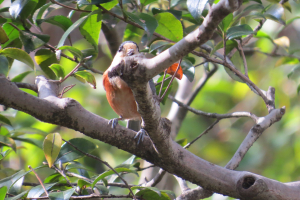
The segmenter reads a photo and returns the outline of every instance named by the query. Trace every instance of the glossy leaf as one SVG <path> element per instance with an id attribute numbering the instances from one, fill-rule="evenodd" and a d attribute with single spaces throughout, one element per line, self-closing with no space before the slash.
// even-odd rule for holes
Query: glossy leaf
<path id="1" fill-rule="evenodd" d="M 71 189 L 65 191 L 59 192 L 53 192 L 49 193 L 49 199 L 52 200 L 69 200 L 72 195 L 75 191 L 75 188 L 71 188 Z"/>
<path id="2" fill-rule="evenodd" d="M 126 28 L 124 32 L 123 39 L 123 41 L 133 41 L 137 43 L 137 44 L 140 43 L 142 36 L 144 32 L 144 31 L 138 28 L 137 27 L 130 24 L 127 24 Z"/>
<path id="3" fill-rule="evenodd" d="M 12 126 L 12 125 L 9 119 L 4 116 L 0 114 L 0 122 L 4 122 L 4 123 L 9 125 Z"/>
<path id="4" fill-rule="evenodd" d="M 158 40 L 156 41 L 155 41 L 150 45 L 149 52 L 150 53 L 160 48 L 167 46 L 169 46 L 171 43 L 167 41 L 162 40 Z"/>
<path id="5" fill-rule="evenodd" d="M 9 39 L 7 42 L 2 45 L 1 44 L 2 48 L 3 49 L 7 47 L 11 44 L 13 43 L 13 41 L 19 37 L 19 31 L 17 30 L 8 23 L 5 23 L 2 27 L 6 33 Z M 25 29 L 23 27 L 18 25 L 18 28 L 21 30 Z"/>
<path id="6" fill-rule="evenodd" d="M 55 15 L 57 16 L 52 16 L 43 20 L 38 20 L 37 23 L 40 27 L 40 25 L 41 23 L 46 22 L 57 26 L 61 28 L 65 31 L 71 26 L 72 26 L 73 22 L 68 18 L 64 16 L 60 15 Z"/>
<path id="7" fill-rule="evenodd" d="M 202 13 L 205 8 L 205 7 L 208 2 L 208 0 L 187 0 L 187 6 L 188 10 L 192 16 L 196 19 L 200 19 L 202 17 Z"/>
<path id="8" fill-rule="evenodd" d="M 76 57 L 80 59 L 84 58 L 83 57 L 83 56 L 82 52 L 78 49 L 74 47 L 70 46 L 63 46 L 58 49 L 63 50 L 67 50 L 71 53 Z"/>
<path id="9" fill-rule="evenodd" d="M 156 32 L 160 34 L 165 36 L 167 38 L 176 42 L 182 39 L 183 37 L 183 29 L 180 21 L 175 18 L 171 13 L 166 12 L 164 13 L 160 13 L 154 16 L 158 23 L 158 26 L 155 31 Z"/>
<path id="10" fill-rule="evenodd" d="M 64 78 L 65 77 L 65 73 L 64 69 L 61 65 L 57 64 L 52 64 L 49 68 L 53 71 L 58 79 L 60 78 Z"/>
<path id="11" fill-rule="evenodd" d="M 167 73 L 173 76 L 175 73 L 177 69 L 179 63 L 175 63 L 173 64 L 168 68 L 167 69 Z M 179 68 L 175 76 L 177 79 L 181 80 L 183 75 L 183 71 L 181 66 L 179 66 Z"/>
<path id="12" fill-rule="evenodd" d="M 9 9 L 10 15 L 14 18 L 16 19 L 17 18 L 24 7 L 30 0 L 15 0 L 11 5 Z"/>
<path id="13" fill-rule="evenodd" d="M 125 167 L 126 168 L 131 169 L 132 165 L 132 164 L 135 160 L 137 157 L 134 155 L 133 155 L 125 161 L 120 165 L 119 165 L 116 167 L 115 168 Z M 109 180 L 110 183 L 112 183 L 117 179 L 118 175 L 114 174 L 114 176 L 113 174 Z"/>
<path id="14" fill-rule="evenodd" d="M 153 9 L 152 7 L 152 11 L 153 15 L 155 15 L 159 13 L 168 12 L 172 14 L 177 18 L 175 19 L 181 20 L 182 15 L 182 11 L 170 9 L 166 10 L 160 9 L 154 7 Z"/>
<path id="15" fill-rule="evenodd" d="M 62 142 L 62 139 L 59 133 L 53 133 L 48 135 L 47 135 L 43 143 L 43 149 L 46 159 L 48 163 L 49 168 L 51 168 L 55 161 L 60 151 Z"/>
<path id="16" fill-rule="evenodd" d="M 23 192 L 13 197 L 7 198 L 4 199 L 6 200 L 17 200 L 22 199 L 22 197 L 29 191 L 23 191 Z"/>
<path id="17" fill-rule="evenodd" d="M 32 138 L 20 137 L 10 137 L 13 139 L 17 141 L 21 141 L 24 142 L 29 143 L 38 147 L 41 149 L 44 147 L 42 147 L 42 143 L 43 141 L 41 140 Z"/>
<path id="18" fill-rule="evenodd" d="M 3 44 L 9 40 L 9 39 L 5 31 L 2 27 L 1 25 L 0 27 L 0 43 Z"/>
<path id="19" fill-rule="evenodd" d="M 0 70 L 0 74 L 2 74 L 6 76 L 8 75 L 9 69 L 9 67 L 10 69 L 8 60 L 5 56 L 1 55 L 0 56 L 0 64 L 1 62 Z"/>
<path id="20" fill-rule="evenodd" d="M 31 189 L 30 190 L 28 193 L 27 198 L 35 198 L 39 197 L 45 192 L 42 186 L 41 185 L 37 185 L 39 186 L 36 186 Z M 50 183 L 48 184 L 44 184 L 45 187 L 47 191 L 57 183 Z"/>
<path id="21" fill-rule="evenodd" d="M 11 58 L 18 60 L 26 64 L 32 68 L 33 70 L 34 68 L 34 64 L 29 54 L 28 54 L 24 51 L 22 49 L 14 48 L 6 48 L 1 50 L 0 51 L 0 55 L 3 55 L 8 57 Z"/>
<path id="22" fill-rule="evenodd" d="M 219 26 L 220 26 L 221 30 L 224 30 L 222 31 L 226 32 L 230 25 L 233 20 L 233 14 L 231 13 L 225 17 L 222 21 Z"/>
<path id="23" fill-rule="evenodd" d="M 83 71 L 79 71 L 75 73 L 74 74 L 75 78 L 79 78 L 78 77 L 84 80 L 94 89 L 96 89 L 96 81 L 94 76 L 89 72 L 85 70 Z"/>
<path id="24" fill-rule="evenodd" d="M 7 192 L 7 187 L 5 186 L 3 187 L 1 187 L 0 190 L 0 200 L 4 200 Z"/>
<path id="25" fill-rule="evenodd" d="M 50 2 L 46 4 L 41 7 L 34 12 L 36 13 L 34 13 L 32 18 L 34 23 L 38 25 L 38 20 L 42 20 L 46 18 L 46 16 L 50 14 L 53 11 L 62 7 L 56 4 L 53 4 Z"/>
<path id="26" fill-rule="evenodd" d="M 28 71 L 24 72 L 14 77 L 11 81 L 12 82 L 22 82 L 22 80 L 29 74 L 33 72 L 31 71 Z"/>
<path id="27" fill-rule="evenodd" d="M 249 25 L 245 24 L 241 25 L 232 27 L 227 30 L 226 35 L 228 40 L 232 40 L 233 39 L 242 37 L 244 35 L 248 35 L 254 33 L 252 29 Z"/>
<path id="28" fill-rule="evenodd" d="M 20 34 L 20 39 L 22 42 L 26 52 L 29 53 L 32 51 L 33 51 L 42 46 L 49 41 L 50 37 L 51 36 L 46 35 L 42 35 L 30 33 L 25 31 L 21 31 Z"/>
<path id="29" fill-rule="evenodd" d="M 182 68 L 183 72 L 183 73 L 187 78 L 191 83 L 194 79 L 195 73 L 195 68 L 193 64 L 188 60 L 187 59 L 183 59 L 181 63 Z"/>
<path id="30" fill-rule="evenodd" d="M 35 55 L 35 59 L 36 63 L 40 66 L 43 71 L 49 78 L 54 79 L 56 78 L 56 76 L 54 72 L 50 69 L 50 65 L 56 63 L 58 63 L 58 61 L 56 57 L 55 53 L 48 49 L 41 49 L 37 51 Z"/>
<path id="31" fill-rule="evenodd" d="M 43 136 L 49 135 L 48 134 L 48 133 L 38 129 L 29 127 L 25 127 L 27 128 L 21 128 L 15 129 L 10 132 L 11 136 L 17 137 L 18 136 L 26 134 L 39 134 Z"/>
<path id="32" fill-rule="evenodd" d="M 130 13 L 131 12 L 126 12 L 126 13 L 129 17 L 132 20 L 136 23 L 140 25 L 146 32 L 148 40 L 150 40 L 154 32 L 158 25 L 158 24 L 155 18 L 147 14 L 143 13 L 139 13 L 138 15 Z"/>
<path id="33" fill-rule="evenodd" d="M 106 187 L 102 185 L 95 185 L 95 186 L 101 195 L 108 195 L 109 193 L 109 189 Z"/>
<path id="34" fill-rule="evenodd" d="M 99 181 L 103 179 L 108 176 L 115 174 L 116 173 L 112 170 L 110 170 L 105 172 L 104 172 L 97 177 L 94 181 L 91 186 L 93 188 L 96 184 Z M 115 168 L 115 171 L 119 173 L 123 172 L 132 173 L 136 174 L 138 177 L 138 173 L 134 170 L 131 170 L 127 168 Z"/>
<path id="35" fill-rule="evenodd" d="M 101 4 L 101 6 L 108 10 L 111 10 L 113 8 L 119 3 L 118 0 L 112 0 L 112 1 L 105 3 Z"/>
<path id="36" fill-rule="evenodd" d="M 75 149 L 70 145 L 68 143 L 64 143 L 61 148 L 60 152 L 55 163 L 60 163 L 58 162 L 64 163 L 75 160 L 79 158 L 84 156 L 85 155 Z M 89 153 L 96 149 L 97 148 L 95 144 L 83 138 L 75 138 L 68 141 L 71 143 L 79 149 L 84 152 Z"/>
<path id="37" fill-rule="evenodd" d="M 66 39 L 72 31 L 81 25 L 92 13 L 90 14 L 85 16 L 79 19 L 70 26 L 65 32 L 61 38 L 57 46 L 57 48 L 58 48 L 64 45 L 64 43 Z"/>
<path id="38" fill-rule="evenodd" d="M 89 5 L 96 5 L 106 3 L 111 1 L 113 0 L 76 0 L 78 4 Z"/>
<path id="39" fill-rule="evenodd" d="M 11 176 L 5 178 L 0 180 L 0 187 L 6 186 L 9 190 L 13 184 L 21 178 L 23 177 L 30 172 L 32 171 L 28 171 L 26 172 L 23 170 L 21 170 Z"/>
<path id="40" fill-rule="evenodd" d="M 270 7 L 269 8 L 264 14 L 264 16 L 268 19 L 270 19 L 279 23 L 285 25 L 285 18 L 284 9 L 282 5 L 280 4 L 275 4 Z"/>
<path id="41" fill-rule="evenodd" d="M 91 43 L 95 50 L 98 52 L 98 44 L 100 33 L 101 28 L 102 24 L 102 17 L 101 13 L 97 12 L 93 12 L 80 26 L 79 29 L 81 33 L 88 42 Z M 97 10 L 99 9 L 95 6 L 93 6 L 93 10 Z"/>

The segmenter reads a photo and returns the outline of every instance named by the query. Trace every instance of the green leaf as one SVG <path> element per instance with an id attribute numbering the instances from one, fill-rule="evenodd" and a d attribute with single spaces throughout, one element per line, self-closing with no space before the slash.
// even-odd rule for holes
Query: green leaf
<path id="1" fill-rule="evenodd" d="M 222 31 L 226 32 L 230 25 L 233 20 L 233 14 L 231 13 L 225 17 L 222 21 L 219 26 L 220 26 L 221 30 L 224 30 Z"/>
<path id="2" fill-rule="evenodd" d="M 101 6 L 108 10 L 110 10 L 114 7 L 119 3 L 118 0 L 112 0 L 112 1 L 105 3 L 101 4 Z"/>
<path id="3" fill-rule="evenodd" d="M 88 42 L 91 43 L 95 50 L 98 52 L 98 44 L 100 32 L 102 24 L 102 17 L 101 12 L 96 11 L 87 18 L 87 20 L 80 25 L 79 29 L 81 33 Z M 93 6 L 93 10 L 97 10 L 99 9 L 95 6 Z"/>
<path id="4" fill-rule="evenodd" d="M 278 3 L 279 4 L 275 4 L 269 7 L 269 8 L 264 14 L 264 16 L 268 19 L 270 19 L 279 23 L 285 25 L 285 18 L 284 9 L 282 5 Z"/>
<path id="5" fill-rule="evenodd" d="M 8 23 L 5 23 L 2 27 L 6 33 L 9 39 L 5 44 L 1 45 L 3 49 L 7 47 L 12 43 L 13 43 L 13 41 L 19 37 L 19 31 L 17 30 L 12 26 Z M 21 25 L 17 25 L 18 28 L 22 30 L 24 29 Z"/>
<path id="6" fill-rule="evenodd" d="M 72 195 L 75 191 L 75 188 L 71 188 L 71 189 L 65 191 L 59 192 L 53 192 L 49 193 L 49 199 L 52 200 L 69 200 Z"/>
<path id="7" fill-rule="evenodd" d="M 65 143 L 63 144 L 57 159 L 55 163 L 60 163 L 58 162 L 65 163 L 71 161 L 72 161 L 81 157 L 85 156 L 84 154 L 80 152 L 75 149 L 70 145 L 67 143 Z M 96 149 L 97 147 L 95 144 L 83 138 L 75 138 L 70 140 L 69 141 L 69 142 L 85 153 L 89 153 Z"/>
<path id="8" fill-rule="evenodd" d="M 133 164 L 132 164 L 135 160 L 137 157 L 134 155 L 133 155 L 125 161 L 120 165 L 119 165 L 116 167 L 114 168 L 122 168 L 120 167 L 125 168 L 123 167 L 130 169 L 133 167 Z M 110 183 L 114 182 L 116 180 L 118 176 L 119 175 L 114 174 L 114 176 L 113 174 L 109 180 Z"/>
<path id="9" fill-rule="evenodd" d="M 12 82 L 22 82 L 22 80 L 29 74 L 33 72 L 31 71 L 28 71 L 24 72 L 14 77 L 11 81 Z"/>
<path id="10" fill-rule="evenodd" d="M 3 44 L 9 40 L 9 39 L 5 31 L 2 27 L 1 25 L 0 27 L 0 43 Z"/>
<path id="11" fill-rule="evenodd" d="M 182 11 L 170 9 L 166 10 L 160 9 L 154 7 L 153 9 L 152 7 L 152 11 L 153 15 L 155 15 L 159 13 L 168 12 L 172 14 L 177 18 L 175 19 L 181 20 L 182 16 Z M 195 20 L 194 17 L 193 19 Z"/>
<path id="12" fill-rule="evenodd" d="M 270 40 L 271 41 L 273 41 L 273 39 L 266 33 L 260 30 L 254 35 L 254 37 L 261 38 L 266 38 Z"/>
<path id="13" fill-rule="evenodd" d="M 187 0 L 187 6 L 188 10 L 192 16 L 196 19 L 200 19 L 202 17 L 202 13 L 205 8 L 206 4 L 210 1 L 206 0 Z"/>
<path id="14" fill-rule="evenodd" d="M 183 59 L 181 63 L 181 68 L 182 66 L 183 73 L 187 78 L 191 83 L 194 79 L 195 73 L 195 68 L 193 64 L 187 59 Z"/>
<path id="15" fill-rule="evenodd" d="M 291 79 L 295 80 L 299 78 L 300 76 L 300 64 L 299 64 L 295 66 L 288 75 L 287 75 L 289 79 Z"/>
<path id="16" fill-rule="evenodd" d="M 17 200 L 22 199 L 22 197 L 29 191 L 27 190 L 13 197 L 7 198 L 4 199 L 6 200 Z"/>
<path id="17" fill-rule="evenodd" d="M 7 187 L 5 186 L 3 187 L 1 187 L 0 190 L 0 200 L 4 200 L 7 192 Z"/>
<path id="18" fill-rule="evenodd" d="M 75 78 L 76 78 L 80 77 L 79 78 L 84 80 L 94 89 L 96 89 L 96 81 L 94 76 L 89 72 L 85 70 L 81 71 L 79 71 L 75 73 L 74 74 Z"/>
<path id="19" fill-rule="evenodd" d="M 127 24 L 123 37 L 123 41 L 133 41 L 137 43 L 137 44 L 140 43 L 142 36 L 144 32 L 144 31 L 138 28 L 137 27 L 130 24 Z"/>
<path id="20" fill-rule="evenodd" d="M 145 6 L 154 2 L 157 2 L 159 0 L 140 0 L 141 4 L 144 6 Z"/>
<path id="21" fill-rule="evenodd" d="M 37 185 L 39 186 L 36 186 L 31 189 L 30 190 L 27 196 L 27 198 L 37 198 L 45 192 L 42 186 L 41 185 Z M 44 184 L 45 187 L 47 191 L 53 186 L 57 183 L 50 183 L 48 184 Z"/>
<path id="22" fill-rule="evenodd" d="M 64 16 L 60 15 L 55 15 L 57 16 L 52 16 L 48 18 L 44 19 L 40 19 L 36 21 L 38 26 L 39 26 L 44 22 L 46 22 L 57 26 L 61 28 L 65 31 L 71 26 L 72 26 L 73 22 L 68 18 Z"/>
<path id="23" fill-rule="evenodd" d="M 0 135 L 0 144 L 5 145 L 3 146 L 7 146 L 11 148 L 16 152 L 16 145 L 15 141 L 11 138 L 6 136 Z"/>
<path id="24" fill-rule="evenodd" d="M 95 185 L 95 186 L 101 195 L 108 195 L 109 193 L 109 189 L 102 185 Z"/>
<path id="25" fill-rule="evenodd" d="M 16 129 L 11 131 L 10 133 L 12 137 L 15 137 L 26 134 L 39 134 L 43 136 L 49 135 L 48 134 L 48 133 L 41 130 L 29 127 L 25 127 L 27 128 L 22 128 Z"/>
<path id="26" fill-rule="evenodd" d="M 90 14 L 83 17 L 79 19 L 70 26 L 65 32 L 61 38 L 57 46 L 57 48 L 58 48 L 64 45 L 64 43 L 66 39 L 73 30 L 81 25 L 81 23 L 82 23 L 93 13 L 90 13 Z"/>
<path id="27" fill-rule="evenodd" d="M 105 172 L 104 172 L 97 177 L 94 181 L 91 186 L 93 188 L 96 184 L 99 181 L 103 179 L 108 176 L 115 174 L 116 173 L 112 170 L 110 170 Z M 122 172 L 133 173 L 137 175 L 138 177 L 138 173 L 134 170 L 131 170 L 127 168 L 115 168 L 115 171 L 119 173 Z"/>
<path id="28" fill-rule="evenodd" d="M 166 37 L 167 38 L 176 42 L 182 39 L 183 37 L 183 29 L 180 21 L 175 18 L 171 13 L 165 12 L 166 13 L 161 13 L 157 14 L 154 16 L 158 23 L 158 26 L 155 31 L 156 32 Z"/>
<path id="29" fill-rule="evenodd" d="M 162 100 L 161 102 L 164 106 L 165 104 L 165 103 L 168 97 L 168 94 L 171 92 L 172 88 L 174 82 L 172 82 L 166 93 L 166 94 Z M 161 89 L 161 94 L 162 96 L 165 92 L 171 80 L 172 79 L 167 79 L 169 80 L 165 80 L 163 84 L 162 91 Z M 155 86 L 156 88 L 156 94 L 160 94 L 159 93 L 161 86 L 161 84 Z M 157 82 L 162 82 L 163 78 L 163 76 L 162 76 L 158 78 Z M 170 77 L 170 75 L 166 75 L 166 79 L 168 77 Z"/>
<path id="30" fill-rule="evenodd" d="M 36 63 L 40 66 L 42 70 L 49 78 L 54 79 L 56 78 L 56 76 L 54 72 L 50 69 L 50 65 L 56 63 L 58 63 L 58 61 L 55 54 L 51 50 L 47 49 L 41 49 L 37 51 L 35 55 L 35 59 Z"/>
<path id="31" fill-rule="evenodd" d="M 83 57 L 83 56 L 82 52 L 78 49 L 74 47 L 70 46 L 63 46 L 58 49 L 63 50 L 68 50 L 70 52 L 76 57 L 80 59 L 84 58 Z"/>
<path id="32" fill-rule="evenodd" d="M 38 147 L 41 149 L 43 148 L 42 145 L 43 140 L 42 142 L 42 140 L 30 138 L 16 137 L 10 137 L 15 140 L 24 142 L 29 143 Z"/>
<path id="33" fill-rule="evenodd" d="M 57 64 L 52 64 L 49 68 L 53 71 L 58 79 L 60 78 L 64 78 L 65 77 L 65 73 L 64 69 L 61 65 Z"/>
<path id="34" fill-rule="evenodd" d="M 0 180 L 0 187 L 4 187 L 5 185 L 8 189 L 12 188 L 10 187 L 21 178 L 23 177 L 30 172 L 32 171 L 30 170 L 26 172 L 23 170 L 21 170 L 11 176 L 5 178 Z"/>
<path id="35" fill-rule="evenodd" d="M 43 150 L 47 161 L 49 166 L 49 168 L 51 168 L 55 161 L 60 151 L 62 142 L 62 139 L 59 133 L 53 133 L 48 135 L 47 135 L 43 143 Z"/>
<path id="36" fill-rule="evenodd" d="M 3 152 L 0 152 L 1 157 L 0 160 L 0 161 L 6 158 L 6 156 L 10 155 L 8 154 L 12 152 L 12 149 L 9 149 Z"/>
<path id="37" fill-rule="evenodd" d="M 300 16 L 296 16 L 296 17 L 290 19 L 286 21 L 286 25 L 287 25 L 291 24 L 294 20 L 299 19 L 300 19 Z"/>
<path id="38" fill-rule="evenodd" d="M 148 40 L 148 42 L 151 38 L 154 32 L 158 25 L 158 24 L 155 18 L 147 14 L 143 13 L 139 13 L 138 15 L 128 12 L 126 12 L 126 15 L 128 15 L 128 17 L 136 23 L 140 25 L 146 32 Z"/>
<path id="39" fill-rule="evenodd" d="M 41 7 L 34 12 L 36 13 L 34 13 L 32 18 L 34 23 L 37 25 L 38 25 L 38 20 L 43 19 L 53 11 L 62 7 L 56 4 L 53 4 L 50 2 L 46 4 Z"/>
<path id="40" fill-rule="evenodd" d="M 10 69 L 8 60 L 5 56 L 1 55 L 0 56 L 0 64 L 1 62 L 0 69 L 0 74 L 2 74 L 6 76 L 8 75 L 9 69 L 9 67 Z"/>
<path id="41" fill-rule="evenodd" d="M 106 3 L 111 1 L 113 0 L 76 0 L 77 2 L 77 4 L 90 5 L 94 5 Z"/>
<path id="42" fill-rule="evenodd" d="M 244 35 L 248 35 L 254 33 L 252 29 L 249 25 L 245 24 L 241 25 L 232 27 L 227 30 L 226 35 L 228 40 L 232 40 L 233 39 L 242 37 Z"/>
<path id="43" fill-rule="evenodd" d="M 0 122 L 3 122 L 11 126 L 12 126 L 12 125 L 9 119 L 4 116 L 0 114 Z"/>
<path id="44" fill-rule="evenodd" d="M 0 50 L 0 55 L 4 55 L 4 56 L 18 60 L 26 64 L 32 68 L 33 70 L 34 68 L 34 64 L 29 54 L 22 50 L 23 49 L 13 48 L 6 48 L 2 50 Z"/>
<path id="45" fill-rule="evenodd" d="M 26 52 L 29 53 L 32 51 L 33 51 L 42 46 L 49 41 L 50 37 L 51 36 L 46 35 L 42 35 L 31 33 L 25 31 L 21 31 L 20 34 L 20 39 L 23 44 L 24 47 Z"/>
<path id="46" fill-rule="evenodd" d="M 167 41 L 161 40 L 157 40 L 155 41 L 150 45 L 149 52 L 150 53 L 154 51 L 164 47 L 166 46 L 170 46 L 171 43 Z"/>
<path id="47" fill-rule="evenodd" d="M 10 15 L 14 18 L 16 19 L 17 18 L 24 7 L 30 0 L 15 0 L 11 5 L 9 9 Z"/>
<path id="48" fill-rule="evenodd" d="M 187 144 L 187 138 L 182 138 L 184 139 L 180 139 L 176 141 L 177 143 L 183 147 L 184 146 Z"/>
<path id="49" fill-rule="evenodd" d="M 300 92 L 300 85 L 298 85 L 297 89 L 297 93 L 299 96 Z"/>

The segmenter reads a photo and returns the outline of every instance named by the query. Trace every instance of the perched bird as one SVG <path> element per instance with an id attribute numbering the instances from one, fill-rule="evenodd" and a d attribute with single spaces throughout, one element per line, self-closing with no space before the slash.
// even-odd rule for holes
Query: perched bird
<path id="1" fill-rule="evenodd" d="M 113 129 L 118 124 L 118 120 L 140 120 L 141 116 L 137 110 L 137 105 L 132 92 L 130 88 L 120 77 L 113 69 L 120 64 L 124 57 L 139 54 L 139 49 L 136 43 L 131 41 L 126 41 L 121 44 L 109 68 L 104 72 L 103 77 L 103 85 L 105 89 L 107 99 L 109 103 L 112 108 L 119 116 L 119 118 L 115 118 L 109 121 L 109 125 L 110 123 Z M 143 138 L 146 132 L 143 128 L 137 133 L 136 137 L 138 137 L 138 144 Z"/>

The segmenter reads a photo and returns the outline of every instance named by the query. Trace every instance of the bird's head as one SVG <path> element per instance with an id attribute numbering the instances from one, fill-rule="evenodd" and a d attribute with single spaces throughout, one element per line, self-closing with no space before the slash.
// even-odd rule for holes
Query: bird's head
<path id="1" fill-rule="evenodd" d="M 119 53 L 121 57 L 122 55 L 122 57 L 135 55 L 139 53 L 139 49 L 137 44 L 135 42 L 131 41 L 126 41 L 122 43 L 119 48 L 118 53 L 118 55 Z"/>

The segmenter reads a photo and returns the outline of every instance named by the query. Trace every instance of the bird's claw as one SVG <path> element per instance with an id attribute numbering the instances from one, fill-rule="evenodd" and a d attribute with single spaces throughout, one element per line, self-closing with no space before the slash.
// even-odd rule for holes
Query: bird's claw
<path id="1" fill-rule="evenodd" d="M 140 142 L 141 140 L 142 142 L 146 134 L 147 135 L 148 135 L 147 131 L 144 129 L 140 129 L 137 133 L 135 137 L 134 138 L 134 139 L 138 138 L 137 144 L 141 143 Z"/>
<path id="2" fill-rule="evenodd" d="M 112 126 L 110 127 L 114 129 L 117 125 L 118 123 L 118 118 L 114 118 L 114 119 L 109 120 L 108 124 Z"/>

